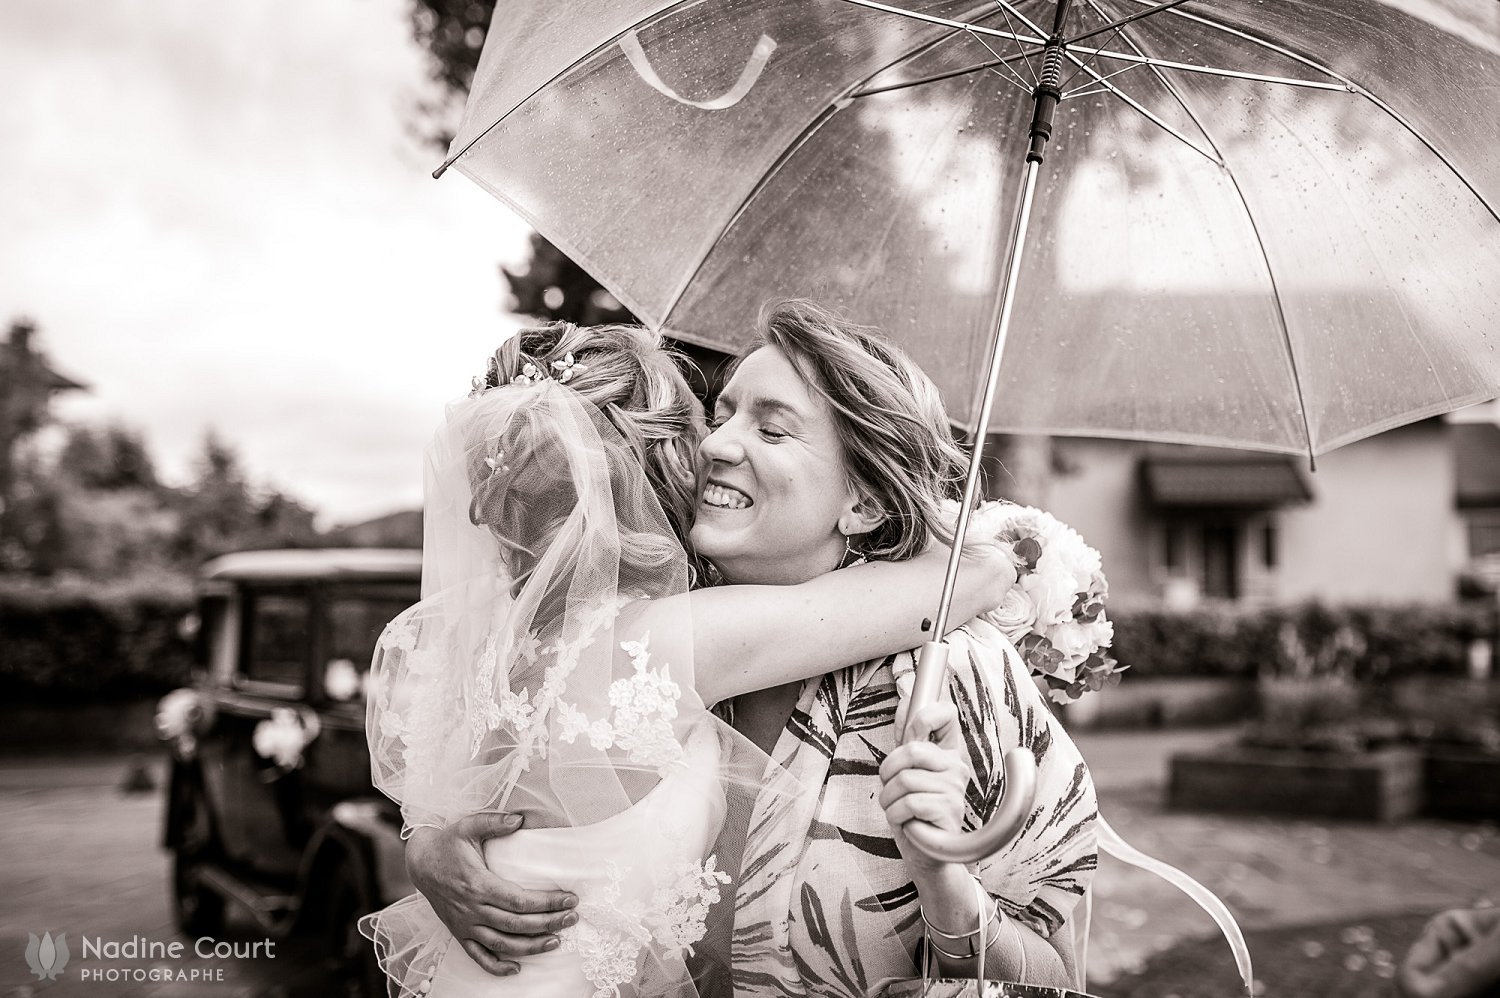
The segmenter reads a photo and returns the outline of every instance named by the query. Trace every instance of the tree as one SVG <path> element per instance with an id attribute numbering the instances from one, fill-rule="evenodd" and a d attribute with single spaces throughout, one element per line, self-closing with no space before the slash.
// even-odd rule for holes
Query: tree
<path id="1" fill-rule="evenodd" d="M 494 12 L 494 0 L 412 0 L 411 23 L 414 37 L 428 54 L 431 79 L 439 86 L 439 99 L 420 108 L 427 121 L 425 132 L 429 142 L 443 149 L 452 141 L 453 108 L 462 104 L 472 84 L 483 42 Z M 589 325 L 613 322 L 636 322 L 636 318 L 584 270 L 539 234 L 532 234 L 530 263 L 515 270 L 501 268 L 512 296 L 511 311 L 549 321 L 560 320 Z"/>
<path id="2" fill-rule="evenodd" d="M 294 498 L 277 489 L 251 484 L 234 450 L 211 430 L 205 439 L 193 483 L 178 492 L 176 503 L 180 517 L 177 554 L 187 564 L 196 564 L 208 558 L 234 550 L 313 546 L 319 541 L 314 512 Z"/>
<path id="3" fill-rule="evenodd" d="M 50 402 L 56 392 L 84 387 L 53 370 L 44 354 L 35 346 L 36 323 L 19 317 L 11 323 L 6 341 L 0 344 L 0 571 L 50 572 L 60 545 L 58 500 L 52 488 L 37 474 L 42 462 L 25 445 L 36 432 L 50 421 Z"/>
<path id="4" fill-rule="evenodd" d="M 636 318 L 582 268 L 539 234 L 531 235 L 531 257 L 528 264 L 516 270 L 501 268 L 512 295 L 512 311 L 549 320 L 561 320 L 583 325 L 637 322 Z"/>
<path id="5" fill-rule="evenodd" d="M 141 437 L 124 426 L 113 424 L 102 429 L 85 425 L 73 426 L 70 430 L 57 460 L 59 471 L 87 489 L 110 491 L 136 488 L 153 489 L 159 484 L 153 463 Z"/>
<path id="6" fill-rule="evenodd" d="M 411 21 L 413 36 L 428 55 L 430 79 L 438 86 L 439 99 L 421 106 L 428 141 L 443 150 L 452 142 L 455 111 L 467 97 L 495 8 L 495 0 L 412 0 Z M 500 268 L 512 296 L 511 311 L 546 321 L 565 321 L 588 325 L 617 322 L 634 323 L 640 320 L 575 262 L 538 233 L 532 233 L 530 261 L 515 270 Z M 693 362 L 686 372 L 696 392 L 706 397 L 720 384 L 730 358 L 719 351 L 676 340 L 673 345 Z"/>

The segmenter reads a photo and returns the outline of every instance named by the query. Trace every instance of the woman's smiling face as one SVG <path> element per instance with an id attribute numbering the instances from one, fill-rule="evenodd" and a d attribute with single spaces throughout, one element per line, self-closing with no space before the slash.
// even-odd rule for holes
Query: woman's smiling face
<path id="1" fill-rule="evenodd" d="M 845 552 L 846 538 L 840 527 L 842 517 L 847 530 L 858 498 L 851 488 L 836 427 L 827 403 L 810 389 L 795 366 L 780 349 L 766 345 L 744 358 L 716 402 L 709 435 L 699 448 L 701 488 L 691 540 L 697 553 L 712 561 L 730 582 L 742 584 L 797 584 L 834 569 Z"/>

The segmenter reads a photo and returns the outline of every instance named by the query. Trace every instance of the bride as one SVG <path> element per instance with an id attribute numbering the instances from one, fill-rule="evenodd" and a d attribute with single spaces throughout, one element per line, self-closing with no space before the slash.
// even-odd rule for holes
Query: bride
<path id="1" fill-rule="evenodd" d="M 367 725 L 375 784 L 401 804 L 408 829 L 441 828 L 476 812 L 519 815 L 525 830 L 484 842 L 489 871 L 530 889 L 566 889 L 578 897 L 577 919 L 548 951 L 528 957 L 513 980 L 493 977 L 452 937 L 422 895 L 413 895 L 361 922 L 402 995 L 695 995 L 694 971 L 729 961 L 711 924 L 730 894 L 748 810 L 768 784 L 785 796 L 799 793 L 760 750 L 707 711 L 713 702 L 911 647 L 923 640 L 921 611 L 907 598 L 912 591 L 936 591 L 946 565 L 943 551 L 899 563 L 859 565 L 795 586 L 694 587 L 702 570 L 683 547 L 697 498 L 694 453 L 704 431 L 701 408 L 655 334 L 635 328 L 558 325 L 524 331 L 501 348 L 471 395 L 452 404 L 426 452 L 423 599 L 388 625 L 372 663 Z M 1015 579 L 1008 556 L 968 556 L 953 618 L 961 621 L 993 606 Z M 851 556 L 869 522 L 851 488 L 837 521 Z"/>

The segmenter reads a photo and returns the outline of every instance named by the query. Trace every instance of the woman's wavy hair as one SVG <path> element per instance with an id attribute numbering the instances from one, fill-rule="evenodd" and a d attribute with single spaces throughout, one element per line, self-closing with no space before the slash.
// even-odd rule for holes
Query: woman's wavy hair
<path id="1" fill-rule="evenodd" d="M 813 391 L 829 405 L 841 443 L 849 482 L 864 503 L 882 518 L 879 526 L 855 543 L 859 553 L 870 559 L 903 560 L 922 553 L 931 539 L 952 540 L 940 514 L 943 500 L 961 500 L 968 460 L 957 444 L 935 383 L 901 350 L 869 328 L 853 324 L 826 307 L 802 298 L 767 303 L 759 317 L 755 339 L 742 357 L 763 346 L 774 346 L 787 356 Z"/>
<path id="2" fill-rule="evenodd" d="M 621 325 L 583 326 L 560 322 L 521 330 L 497 350 L 482 388 L 507 386 L 531 365 L 536 371 L 555 376 L 570 355 L 574 363 L 565 385 L 600 412 L 629 447 L 632 459 L 639 462 L 681 548 L 689 553 L 690 568 L 697 569 L 687 541 L 696 502 L 696 450 L 706 431 L 702 404 L 692 391 L 679 365 L 688 362 L 664 345 L 662 336 L 639 326 Z M 548 533 L 546 523 L 514 523 L 476 490 L 470 519 L 490 526 L 504 541 L 523 537 L 541 545 Z M 530 491 L 550 489 L 545 460 L 529 462 Z M 471 468 L 471 481 L 483 481 L 488 469 Z M 641 550 L 644 570 L 657 559 Z M 558 511 L 558 504 L 549 502 L 546 507 Z"/>

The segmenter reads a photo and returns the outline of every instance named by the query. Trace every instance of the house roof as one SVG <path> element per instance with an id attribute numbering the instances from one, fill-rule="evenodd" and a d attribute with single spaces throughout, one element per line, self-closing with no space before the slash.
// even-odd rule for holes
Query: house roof
<path id="1" fill-rule="evenodd" d="M 1500 506 L 1500 426 L 1487 422 L 1455 422 L 1449 427 L 1455 441 L 1456 485 L 1456 504 L 1462 508 Z"/>
<path id="2" fill-rule="evenodd" d="M 1280 455 L 1255 455 L 1246 457 L 1144 457 L 1141 466 L 1147 496 L 1154 505 L 1176 507 L 1268 508 L 1309 502 L 1312 498 L 1311 488 L 1296 467 L 1295 459 Z"/>

